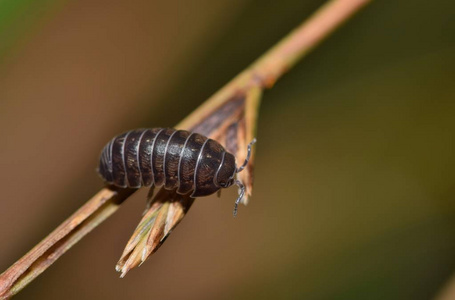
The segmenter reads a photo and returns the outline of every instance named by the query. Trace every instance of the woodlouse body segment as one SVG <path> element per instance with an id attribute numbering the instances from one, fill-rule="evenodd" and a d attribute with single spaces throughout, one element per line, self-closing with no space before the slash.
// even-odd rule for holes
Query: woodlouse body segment
<path id="1" fill-rule="evenodd" d="M 112 160 L 110 163 L 112 167 L 112 172 L 113 184 L 120 187 L 127 187 L 126 180 L 125 164 L 123 155 L 124 149 L 124 143 L 127 133 L 123 133 L 115 138 L 112 142 L 111 149 L 111 154 Z"/>
<path id="2" fill-rule="evenodd" d="M 180 180 L 179 186 L 176 193 L 186 194 L 194 190 L 194 178 L 196 166 L 198 159 L 200 151 L 207 138 L 201 135 L 196 133 L 192 133 L 188 138 L 183 148 L 180 159 L 179 164 L 179 168 L 178 172 Z"/>
<path id="3" fill-rule="evenodd" d="M 164 168 L 165 182 L 164 184 L 166 189 L 172 189 L 179 185 L 179 164 L 183 148 L 187 139 L 190 134 L 188 131 L 180 130 L 174 133 L 168 142 L 164 159 Z"/>
<path id="4" fill-rule="evenodd" d="M 219 190 L 221 187 L 215 182 L 216 176 L 215 176 L 221 164 L 223 156 L 227 153 L 222 146 L 218 143 L 212 139 L 208 139 L 204 144 L 200 152 L 196 166 L 194 180 L 196 183 L 195 188 L 191 196 L 194 197 L 204 196 L 212 194 Z M 235 174 L 235 163 L 234 165 L 234 169 L 231 175 Z"/>
<path id="5" fill-rule="evenodd" d="M 140 139 L 139 144 L 139 164 L 140 176 L 142 179 L 142 186 L 152 186 L 153 182 L 152 163 L 151 165 L 152 152 L 153 148 L 151 146 L 154 142 L 156 135 L 163 129 L 157 128 L 153 129 L 146 129 Z"/>
<path id="6" fill-rule="evenodd" d="M 107 183 L 123 188 L 129 187 L 133 188 L 157 186 L 163 186 L 168 190 L 175 190 L 180 194 L 188 194 L 192 197 L 206 196 L 214 193 L 223 188 L 236 184 L 240 187 L 240 195 L 236 202 L 236 207 L 243 196 L 245 189 L 239 181 L 234 179 L 235 174 L 243 170 L 248 161 L 252 145 L 255 140 L 249 145 L 247 159 L 240 168 L 236 167 L 234 155 L 228 152 L 216 141 L 196 133 L 168 128 L 154 128 L 150 129 L 138 129 L 123 133 L 112 139 L 104 148 L 101 154 L 98 172 Z"/>
<path id="7" fill-rule="evenodd" d="M 154 184 L 157 186 L 162 186 L 164 183 L 164 157 L 166 153 L 166 149 L 170 138 L 175 131 L 176 130 L 170 129 L 163 129 L 156 137 L 154 143 L 152 146 L 152 171 L 154 179 Z"/>
<path id="8" fill-rule="evenodd" d="M 124 150 L 123 157 L 125 164 L 125 169 L 126 175 L 127 185 L 131 187 L 140 187 L 142 183 L 140 174 L 141 174 L 139 163 L 139 156 L 138 158 L 139 150 L 139 140 L 143 133 L 143 130 L 136 130 L 129 132 L 125 138 L 124 145 Z"/>

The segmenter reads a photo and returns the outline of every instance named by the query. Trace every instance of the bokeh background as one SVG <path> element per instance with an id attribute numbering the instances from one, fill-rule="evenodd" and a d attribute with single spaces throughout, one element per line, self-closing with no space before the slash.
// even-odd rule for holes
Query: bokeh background
<path id="1" fill-rule="evenodd" d="M 412 1 L 376 1 L 357 15 L 280 80 L 272 90 L 266 91 L 259 118 L 254 194 L 249 206 L 240 208 L 238 219 L 231 218 L 236 189 L 226 190 L 220 200 L 214 196 L 197 200 L 184 220 L 151 259 L 121 280 L 113 269 L 146 204 L 144 190 L 127 201 L 118 212 L 80 242 L 15 298 L 20 299 L 432 299 L 446 289 L 455 271 L 455 158 L 454 153 L 455 123 L 455 34 L 454 1 Z M 76 1 L 48 0 L 8 0 L 0 2 L 0 191 L 0 271 L 7 268 L 101 188 L 102 184 L 95 171 L 100 150 L 113 135 L 137 127 L 173 126 L 324 3 L 320 0 L 284 1 L 227 0 L 215 1 L 84 0 Z"/>

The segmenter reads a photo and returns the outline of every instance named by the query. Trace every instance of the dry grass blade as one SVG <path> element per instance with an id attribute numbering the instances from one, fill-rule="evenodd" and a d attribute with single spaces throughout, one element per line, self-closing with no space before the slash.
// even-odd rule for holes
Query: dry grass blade
<path id="1" fill-rule="evenodd" d="M 154 252 L 159 248 L 171 231 L 182 219 L 194 200 L 188 196 L 183 196 L 171 191 L 161 189 L 156 196 L 152 205 L 148 210 L 137 227 L 134 233 L 128 242 L 120 259 L 116 266 L 116 270 L 121 273 L 121 277 L 124 277 L 129 270 L 140 265 Z"/>
<path id="2" fill-rule="evenodd" d="M 95 195 L 84 205 L 43 240 L 13 265 L 0 275 L 0 299 L 7 299 L 14 295 L 39 275 L 90 231 L 114 213 L 120 206 L 122 202 L 135 191 L 128 189 L 117 192 L 108 188 L 104 188 Z"/>
<path id="3" fill-rule="evenodd" d="M 300 59 L 356 12 L 372 0 L 331 0 L 306 21 L 220 90 L 179 124 L 175 128 L 198 132 L 217 140 L 236 156 L 239 162 L 246 157 L 246 146 L 255 135 L 257 114 L 263 89 L 270 87 L 287 71 L 293 67 Z M 118 209 L 120 203 L 129 197 L 135 191 L 127 190 L 116 192 L 107 188 L 103 189 L 43 240 L 2 274 L 0 274 L 0 299 L 7 299 L 21 290 L 89 232 Z M 161 245 L 169 234 L 182 219 L 190 208 L 194 199 L 182 197 L 159 191 L 153 200 L 150 208 L 143 218 L 127 245 L 117 267 L 123 276 L 132 268 L 140 264 Z M 242 201 L 245 205 L 252 190 L 253 166 L 252 160 L 239 178 L 247 187 L 247 194 Z"/>

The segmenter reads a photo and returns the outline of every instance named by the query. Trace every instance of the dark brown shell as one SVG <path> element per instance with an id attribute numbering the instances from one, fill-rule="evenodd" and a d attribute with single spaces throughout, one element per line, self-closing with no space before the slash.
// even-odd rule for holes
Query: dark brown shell
<path id="1" fill-rule="evenodd" d="M 151 129 L 137 129 L 119 135 L 111 140 L 104 148 L 102 152 L 98 171 L 107 183 L 124 188 L 128 187 L 137 188 L 144 186 L 163 186 L 168 190 L 177 189 L 178 194 L 187 194 L 192 192 L 191 197 L 198 197 L 213 194 L 221 188 L 217 180 L 232 178 L 236 170 L 234 156 L 226 151 L 218 142 L 196 133 L 168 128 L 155 128 Z"/>

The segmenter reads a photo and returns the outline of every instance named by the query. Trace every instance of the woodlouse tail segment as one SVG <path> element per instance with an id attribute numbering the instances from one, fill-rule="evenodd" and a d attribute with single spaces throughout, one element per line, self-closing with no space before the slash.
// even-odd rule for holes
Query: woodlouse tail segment
<path id="1" fill-rule="evenodd" d="M 236 217 L 237 215 L 238 206 L 244 196 L 245 192 L 245 187 L 239 180 L 235 180 L 234 184 L 235 183 L 238 187 L 239 185 L 239 195 L 236 201 L 235 202 L 233 213 L 233 216 Z"/>
<path id="2" fill-rule="evenodd" d="M 238 168 L 237 167 L 236 173 L 238 173 L 242 171 L 246 166 L 247 165 L 251 155 L 251 151 L 252 145 L 256 143 L 257 141 L 255 137 L 248 145 L 247 154 L 247 156 L 243 164 L 243 165 Z"/>

